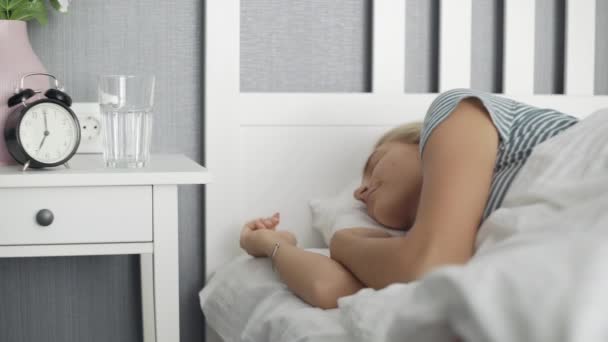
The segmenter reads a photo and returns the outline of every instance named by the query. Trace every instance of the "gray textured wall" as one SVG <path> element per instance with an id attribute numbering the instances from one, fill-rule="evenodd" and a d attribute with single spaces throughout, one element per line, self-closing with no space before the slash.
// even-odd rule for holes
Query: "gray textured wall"
<path id="1" fill-rule="evenodd" d="M 241 0 L 241 91 L 355 92 L 365 91 L 369 89 L 368 61 L 369 41 L 368 36 L 370 0 L 306 0 Z"/>
<path id="2" fill-rule="evenodd" d="M 49 69 L 63 79 L 77 101 L 95 100 L 94 74 L 110 72 L 155 72 L 159 82 L 154 147 L 155 151 L 182 152 L 198 160 L 202 158 L 202 120 L 200 96 L 200 68 L 202 3 L 195 0 L 80 1 L 73 2 L 72 13 L 65 17 L 52 16 L 48 27 L 30 26 L 33 45 Z M 242 3 L 241 88 L 245 91 L 358 92 L 370 90 L 370 0 L 246 0 Z M 0 341 L 22 342 L 141 341 L 137 260 L 132 257 L 112 257 L 46 258 L 0 260 Z M 182 341 L 200 341 L 203 333 L 196 294 L 203 281 L 203 266 L 202 196 L 200 188 L 185 188 L 180 190 L 180 288 Z M 405 90 L 409 92 L 435 91 L 437 87 L 437 38 L 438 0 L 407 0 L 406 65 Z M 500 49 L 502 0 L 473 0 L 473 57 L 476 71 L 472 78 L 473 86 L 480 89 L 499 91 L 501 82 L 501 56 Z M 536 90 L 539 94 L 563 90 L 561 43 L 564 0 L 537 0 L 537 19 Z M 608 95 L 608 39 L 598 34 L 596 93 Z M 608 0 L 598 0 L 598 32 L 608 32 Z"/>
<path id="3" fill-rule="evenodd" d="M 370 90 L 370 14 L 371 0 L 308 1 L 290 0 L 242 0 L 241 57 L 241 87 L 242 91 L 281 92 L 360 92 Z M 438 30 L 439 0 L 407 0 L 405 87 L 406 92 L 428 92 L 437 90 Z M 502 47 L 504 0 L 473 0 L 473 26 L 472 61 L 475 66 L 472 76 L 472 87 L 488 91 L 502 91 Z M 536 16 L 535 93 L 563 93 L 565 0 L 536 0 Z M 597 61 L 596 94 L 608 94 L 608 39 L 604 36 L 608 29 L 608 0 L 597 0 Z"/>
<path id="4" fill-rule="evenodd" d="M 153 151 L 185 153 L 196 160 L 202 159 L 201 60 L 203 4 L 197 0 L 129 0 L 114 0 L 94 1 L 78 0 L 73 1 L 68 15 L 52 14 L 48 26 L 43 28 L 33 23 L 29 25 L 32 45 L 49 70 L 63 80 L 76 101 L 96 101 L 95 76 L 100 73 L 154 73 L 157 77 L 157 89 Z M 130 342 L 141 341 L 141 324 L 138 258 L 126 256 L 13 259 L 0 260 L 0 342 Z M 203 264 L 202 187 L 182 187 L 180 191 L 180 289 L 182 341 L 201 341 L 204 327 L 196 295 L 204 281 Z"/>

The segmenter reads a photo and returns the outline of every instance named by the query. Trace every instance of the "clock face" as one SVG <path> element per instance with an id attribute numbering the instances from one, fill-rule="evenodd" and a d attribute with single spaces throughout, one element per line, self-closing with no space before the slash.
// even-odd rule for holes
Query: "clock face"
<path id="1" fill-rule="evenodd" d="M 28 110 L 23 117 L 19 129 L 19 139 L 26 153 L 32 158 L 39 162 L 47 164 L 51 164 L 59 162 L 67 158 L 75 148 L 78 140 L 78 124 L 73 118 L 70 112 L 61 106 L 54 103 L 44 102 L 35 105 Z"/>

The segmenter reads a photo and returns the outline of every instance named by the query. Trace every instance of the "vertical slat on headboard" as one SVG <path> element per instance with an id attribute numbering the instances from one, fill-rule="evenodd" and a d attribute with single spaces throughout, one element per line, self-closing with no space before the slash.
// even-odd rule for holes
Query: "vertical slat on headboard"
<path id="1" fill-rule="evenodd" d="M 535 41 L 535 5 L 536 1 L 528 0 L 505 0 L 505 28 L 504 53 L 503 92 L 511 94 L 532 94 L 534 91 L 534 63 Z"/>
<path id="2" fill-rule="evenodd" d="M 596 0 L 567 0 L 566 47 L 566 58 L 565 93 L 571 95 L 593 95 L 594 91 L 595 49 L 596 22 L 595 18 Z"/>
<path id="3" fill-rule="evenodd" d="M 206 219 L 205 247 L 206 259 L 206 270 L 207 276 L 220 265 L 234 256 L 234 250 L 226 247 L 238 240 L 238 228 L 241 224 L 239 216 L 234 214 L 238 211 L 240 190 L 239 183 L 239 122 L 238 101 L 239 95 L 240 21 L 240 1 L 215 0 L 206 2 L 206 43 L 205 132 L 205 165 L 212 171 L 214 178 L 213 183 L 206 187 L 205 215 Z M 236 228 L 230 232 L 229 227 Z"/>
<path id="4" fill-rule="evenodd" d="M 442 0 L 440 10 L 440 54 L 439 85 L 440 91 L 462 87 L 470 87 L 471 83 L 471 48 L 472 34 L 471 30 L 472 26 L 472 0 Z"/>
<path id="5" fill-rule="evenodd" d="M 405 39 L 405 1 L 383 0 L 375 0 L 373 4 L 373 45 L 372 90 L 374 93 L 397 92 L 402 93 L 404 89 L 405 51 L 404 45 Z"/>

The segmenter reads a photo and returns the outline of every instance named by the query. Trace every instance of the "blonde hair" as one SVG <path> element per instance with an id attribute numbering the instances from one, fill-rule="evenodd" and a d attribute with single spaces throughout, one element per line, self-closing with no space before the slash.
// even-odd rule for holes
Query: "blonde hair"
<path id="1" fill-rule="evenodd" d="M 383 135 L 375 144 L 374 149 L 388 142 L 399 142 L 409 144 L 419 144 L 421 138 L 422 122 L 412 122 L 395 127 L 390 130 Z"/>
<path id="2" fill-rule="evenodd" d="M 374 151 L 380 146 L 386 143 L 391 142 L 399 142 L 409 144 L 419 144 L 421 137 L 421 132 L 423 124 L 422 122 L 413 122 L 398 126 L 392 129 L 387 132 L 378 140 L 374 146 Z M 364 166 L 363 171 L 364 175 L 368 173 L 370 160 L 372 155 L 370 155 Z"/>

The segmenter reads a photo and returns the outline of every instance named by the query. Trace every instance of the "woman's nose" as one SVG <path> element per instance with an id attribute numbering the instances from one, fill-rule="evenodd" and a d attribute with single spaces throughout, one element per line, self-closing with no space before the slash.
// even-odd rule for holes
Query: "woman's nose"
<path id="1" fill-rule="evenodd" d="M 367 198 L 366 194 L 368 193 L 369 187 L 366 185 L 362 185 L 354 191 L 354 196 L 356 199 L 365 203 Z"/>

